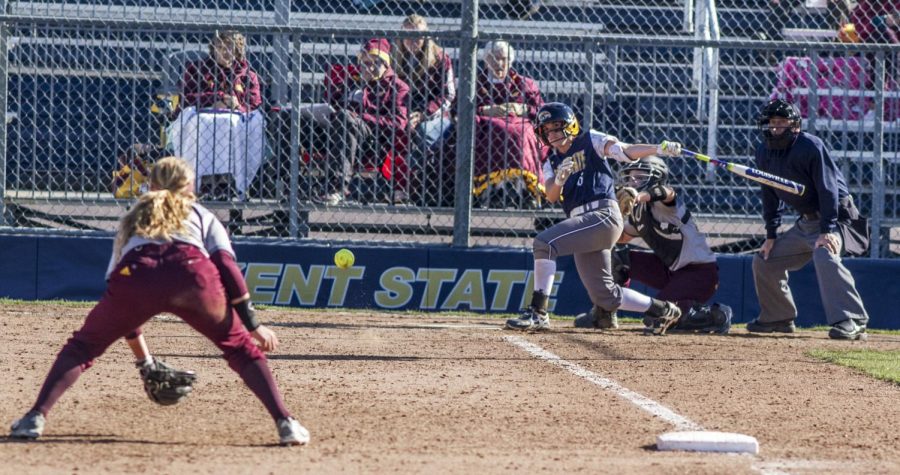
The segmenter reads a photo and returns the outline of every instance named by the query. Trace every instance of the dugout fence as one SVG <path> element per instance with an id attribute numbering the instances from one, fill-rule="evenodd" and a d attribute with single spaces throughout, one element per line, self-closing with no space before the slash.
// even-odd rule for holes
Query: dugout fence
<path id="1" fill-rule="evenodd" d="M 428 2 L 146 1 L 92 1 L 72 2 L 2 2 L 0 93 L 8 118 L 0 127 L 0 219 L 6 231 L 112 234 L 117 218 L 132 200 L 115 196 L 111 174 L 135 158 L 153 159 L 150 150 L 172 144 L 172 124 L 185 115 L 180 83 L 187 63 L 207 57 L 210 38 L 218 32 L 237 29 L 246 37 L 247 61 L 260 77 L 262 102 L 255 116 L 214 117 L 235 130 L 197 145 L 223 161 L 227 173 L 208 173 L 202 199 L 241 239 L 416 243 L 456 245 L 528 246 L 535 232 L 563 216 L 560 210 L 535 198 L 522 174 L 478 173 L 521 168 L 518 142 L 490 138 L 502 128 L 516 137 L 526 133 L 527 120 L 486 126 L 477 102 L 484 86 L 484 46 L 490 42 L 505 41 L 512 47 L 512 70 L 533 81 L 543 100 L 571 103 L 584 126 L 606 131 L 628 142 L 682 141 L 687 147 L 734 163 L 751 164 L 756 139 L 755 113 L 772 96 L 786 97 L 802 108 L 805 128 L 820 135 L 831 146 L 861 210 L 872 218 L 873 257 L 894 257 L 900 249 L 900 143 L 900 89 L 898 81 L 898 45 L 831 42 L 820 13 L 807 4 L 793 13 L 812 23 L 781 25 L 782 38 L 774 41 L 757 33 L 773 30 L 762 1 L 596 1 L 524 2 L 453 0 Z M 430 39 L 442 47 L 454 69 L 455 97 L 447 115 L 452 124 L 440 146 L 426 150 L 415 142 L 415 131 L 404 129 L 381 135 L 369 157 L 354 156 L 349 171 L 328 150 L 342 150 L 349 139 L 340 124 L 323 129 L 315 123 L 316 106 L 325 104 L 337 69 L 357 66 L 360 47 L 371 38 L 387 38 L 396 48 L 405 40 Z M 756 248 L 763 235 L 757 186 L 740 178 L 691 160 L 670 160 L 673 181 L 719 252 L 746 252 Z M 403 18 L 413 12 L 428 19 L 429 32 L 402 29 Z M 329 182 L 347 186 L 343 201 L 327 200 Z M 426 87 L 412 80 L 409 94 L 424 94 Z M 388 120 L 398 111 L 387 109 L 381 114 Z M 214 192 L 221 182 L 227 191 Z"/>

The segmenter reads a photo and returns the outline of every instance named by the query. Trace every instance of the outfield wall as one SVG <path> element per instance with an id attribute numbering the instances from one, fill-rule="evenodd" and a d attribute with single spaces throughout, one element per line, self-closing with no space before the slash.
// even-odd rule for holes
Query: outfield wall
<path id="1" fill-rule="evenodd" d="M 332 263 L 336 247 L 318 244 L 253 244 L 236 244 L 236 251 L 254 300 L 258 304 L 303 307 L 379 308 L 392 310 L 505 312 L 512 313 L 523 307 L 530 296 L 532 269 L 531 253 L 525 250 L 494 248 L 455 249 L 446 247 L 349 247 L 356 255 L 356 264 L 348 269 L 339 269 Z M 98 300 L 104 289 L 104 276 L 113 241 L 108 238 L 0 235 L 0 297 L 29 300 L 51 299 Z M 900 300 L 900 260 L 848 259 L 846 263 L 853 274 L 870 315 L 870 327 L 900 329 L 900 313 L 892 307 Z M 733 306 L 736 322 L 745 322 L 755 317 L 759 309 L 753 285 L 749 256 L 724 255 L 719 257 L 721 284 L 715 300 Z M 551 298 L 551 311 L 563 315 L 573 315 L 589 309 L 590 303 L 580 282 L 571 257 L 560 258 L 557 277 Z M 792 275 L 790 284 L 800 311 L 798 323 L 804 326 L 826 323 L 812 264 Z"/>

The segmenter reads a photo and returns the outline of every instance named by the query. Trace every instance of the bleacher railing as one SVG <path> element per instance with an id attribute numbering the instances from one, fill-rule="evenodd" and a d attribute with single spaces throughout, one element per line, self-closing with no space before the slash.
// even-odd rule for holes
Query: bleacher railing
<path id="1" fill-rule="evenodd" d="M 0 94 L 8 119 L 0 128 L 0 220 L 7 231 L 110 233 L 140 187 L 140 171 L 158 155 L 179 151 L 196 167 L 200 197 L 242 239 L 347 241 L 528 246 L 535 232 L 563 215 L 541 199 L 534 157 L 543 157 L 530 132 L 529 101 L 521 98 L 522 87 L 507 89 L 497 103 L 523 105 L 499 109 L 477 102 L 492 94 L 486 45 L 510 44 L 504 52 L 519 86 L 534 84 L 542 100 L 570 102 L 585 126 L 610 133 L 627 142 L 681 141 L 689 148 L 738 163 L 751 164 L 757 139 L 755 114 L 771 96 L 787 97 L 802 108 L 805 128 L 823 138 L 833 151 L 861 210 L 872 218 L 874 257 L 894 257 L 900 252 L 900 98 L 897 45 L 830 42 L 816 2 L 797 4 L 793 13 L 812 16 L 812 24 L 784 23 L 777 40 L 756 33 L 773 32 L 766 1 L 537 1 L 476 0 L 311 2 L 204 0 L 199 2 L 94 0 L 74 2 L 2 2 Z M 354 114 L 333 114 L 359 98 L 362 46 L 375 37 L 389 40 L 397 73 L 410 80 L 405 123 L 430 91 L 427 83 L 416 81 L 417 59 L 398 63 L 395 54 L 405 41 L 429 40 L 441 46 L 452 66 L 455 97 L 442 114 L 427 110 L 438 132 L 437 146 L 397 119 L 403 113 L 389 104 L 364 120 L 381 125 L 357 136 Z M 758 246 L 764 233 L 757 186 L 732 175 L 688 160 L 670 160 L 672 181 L 719 252 L 749 252 Z M 199 103 L 190 114 L 183 88 L 185 64 L 206 61 L 211 37 L 233 29 L 246 37 L 246 59 L 259 78 L 262 103 L 253 110 L 226 110 Z M 404 17 L 417 12 L 428 21 L 428 32 L 403 27 Z M 371 90 L 372 98 L 394 93 L 382 85 Z M 336 100 L 331 87 L 345 83 Z M 114 184 L 112 174 L 129 166 Z"/>

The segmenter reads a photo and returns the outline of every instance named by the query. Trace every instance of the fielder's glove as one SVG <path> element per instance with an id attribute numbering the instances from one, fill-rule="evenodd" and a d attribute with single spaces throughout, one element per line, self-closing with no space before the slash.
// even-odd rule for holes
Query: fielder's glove
<path id="1" fill-rule="evenodd" d="M 188 396 L 193 389 L 192 385 L 196 379 L 194 371 L 180 371 L 155 358 L 152 364 L 139 366 L 141 376 L 145 391 L 150 399 L 157 404 L 165 406 L 176 404 Z"/>
<path id="2" fill-rule="evenodd" d="M 664 141 L 657 146 L 657 155 L 659 156 L 676 157 L 681 156 L 682 150 L 682 145 L 678 142 L 668 141 Z"/>
<path id="3" fill-rule="evenodd" d="M 616 196 L 622 216 L 625 217 L 631 215 L 635 205 L 638 194 L 637 190 L 635 188 L 624 186 L 616 187 Z"/>

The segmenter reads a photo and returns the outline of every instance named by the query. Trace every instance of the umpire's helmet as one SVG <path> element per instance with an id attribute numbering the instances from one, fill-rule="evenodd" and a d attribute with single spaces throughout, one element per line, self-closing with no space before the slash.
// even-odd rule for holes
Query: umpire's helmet
<path id="1" fill-rule="evenodd" d="M 552 145 L 547 137 L 548 130 L 543 127 L 546 125 L 558 122 L 563 124 L 562 129 L 565 134 L 570 137 L 574 137 L 580 133 L 580 126 L 572 108 L 563 103 L 553 102 L 544 104 L 537 113 L 537 123 L 535 127 L 535 132 L 541 142 L 548 146 Z"/>
<path id="2" fill-rule="evenodd" d="M 790 103 L 781 99 L 775 99 L 766 104 L 761 111 L 757 119 L 757 127 L 768 147 L 774 149 L 778 149 L 785 148 L 793 142 L 797 135 L 801 126 L 802 120 L 801 116 L 797 109 Z M 775 131 L 769 125 L 770 120 L 775 117 L 789 119 L 789 125 L 786 131 Z"/>
<path id="3" fill-rule="evenodd" d="M 619 172 L 620 183 L 626 186 L 632 187 L 640 191 L 645 191 L 650 188 L 657 185 L 665 185 L 669 176 L 669 168 L 665 161 L 655 156 L 648 156 L 624 166 Z"/>

